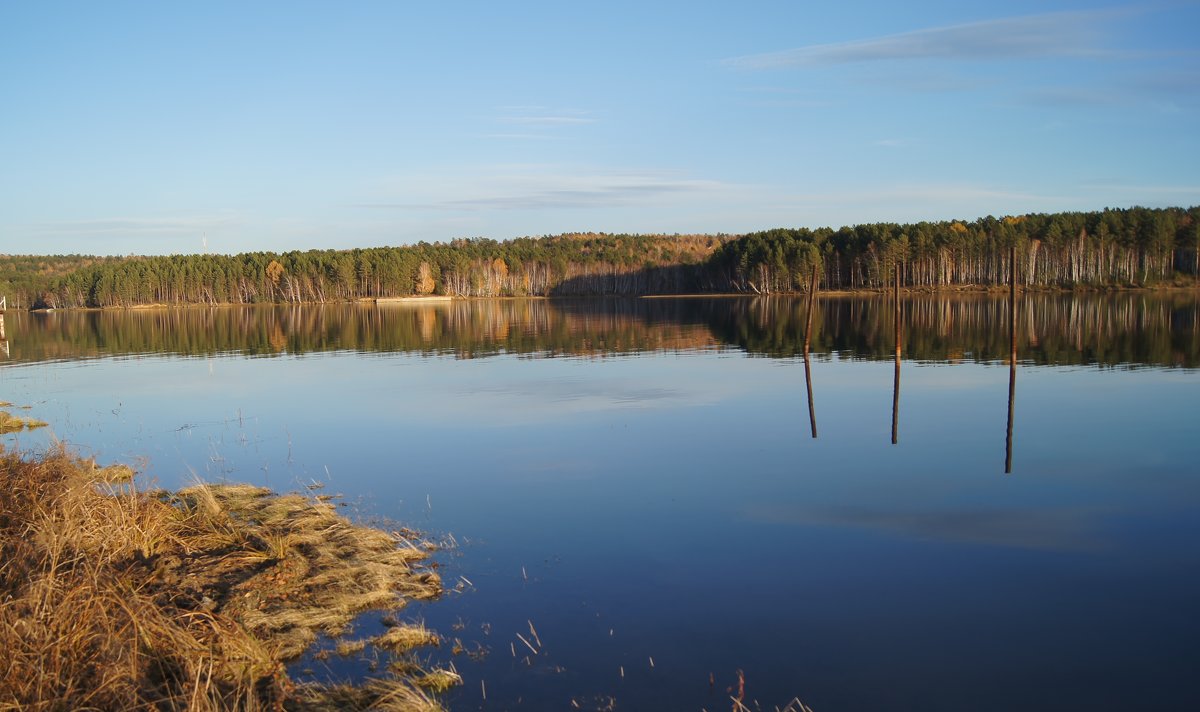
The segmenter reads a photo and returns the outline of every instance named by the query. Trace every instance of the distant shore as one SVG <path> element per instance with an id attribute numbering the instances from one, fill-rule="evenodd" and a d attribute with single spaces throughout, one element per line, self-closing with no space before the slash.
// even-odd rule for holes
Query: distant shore
<path id="1" fill-rule="evenodd" d="M 373 304 L 377 305 L 436 306 L 459 302 L 521 300 L 637 299 L 718 299 L 741 298 L 803 298 L 807 296 L 806 291 L 765 293 L 741 292 L 622 295 L 533 295 L 501 296 L 417 295 L 390 297 L 372 297 L 342 300 L 284 302 L 261 302 L 245 303 L 231 302 L 166 304 L 159 303 L 98 307 L 65 307 L 12 310 L 42 313 L 66 310 L 75 311 L 135 311 L 186 308 L 210 308 L 260 306 L 314 306 L 326 304 Z M 1130 285 L 1084 285 L 1064 286 L 1018 285 L 1018 293 L 1055 294 L 1092 294 L 1142 292 L 1149 293 L 1162 292 L 1183 293 L 1200 291 L 1199 283 L 1190 285 L 1171 284 L 1142 286 Z M 920 286 L 901 286 L 900 293 L 910 295 L 963 295 L 1008 294 L 1008 285 L 951 285 L 938 287 Z M 893 287 L 862 287 L 864 288 L 817 290 L 820 297 L 849 297 L 893 294 Z"/>

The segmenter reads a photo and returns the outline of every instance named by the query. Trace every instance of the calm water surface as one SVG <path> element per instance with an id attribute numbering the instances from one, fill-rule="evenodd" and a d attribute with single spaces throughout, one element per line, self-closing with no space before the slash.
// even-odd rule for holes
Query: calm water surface
<path id="1" fill-rule="evenodd" d="M 813 423 L 805 379 L 805 301 L 784 299 L 475 302 L 432 307 L 347 306 L 6 315 L 0 395 L 52 424 L 51 430 L 4 437 L 8 446 L 36 450 L 59 438 L 102 460 L 134 463 L 164 486 L 227 478 L 291 490 L 316 480 L 345 495 L 362 516 L 392 518 L 459 543 L 439 556 L 445 581 L 463 589 L 409 611 L 449 638 L 490 651 L 481 661 L 453 658 L 467 682 L 448 701 L 456 709 L 594 709 L 616 700 L 617 709 L 726 709 L 738 670 L 745 674 L 747 703 L 771 709 L 797 696 L 816 710 L 1198 709 L 1200 656 L 1200 328 L 1196 295 L 1022 298 L 1014 320 L 1019 363 L 1010 373 L 1010 313 L 1002 297 L 904 298 L 900 309 L 900 382 L 896 401 L 896 309 L 883 298 L 822 299 L 813 318 L 809 364 Z M 362 674 L 354 665 L 306 663 L 318 676 Z M 1010 475 L 1005 472 L 1010 376 L 1015 376 Z M 516 634 L 529 638 L 531 620 L 543 645 L 531 656 Z"/>

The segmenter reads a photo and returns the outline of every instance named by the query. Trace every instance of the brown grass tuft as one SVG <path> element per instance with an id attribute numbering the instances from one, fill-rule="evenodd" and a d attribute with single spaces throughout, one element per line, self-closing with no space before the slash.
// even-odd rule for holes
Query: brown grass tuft
<path id="1" fill-rule="evenodd" d="M 372 639 L 372 643 L 377 647 L 395 652 L 405 652 L 415 648 L 430 645 L 439 645 L 440 641 L 436 635 L 421 625 L 396 625 L 388 629 L 385 633 Z"/>
<path id="2" fill-rule="evenodd" d="M 437 710 L 439 705 L 416 685 L 419 680 L 399 677 L 353 686 L 295 685 L 284 665 L 304 653 L 323 634 L 337 639 L 364 609 L 400 609 L 410 598 L 429 599 L 441 594 L 440 579 L 419 567 L 425 554 L 382 532 L 352 524 L 326 503 L 298 495 L 279 495 L 247 485 L 198 485 L 175 493 L 139 491 L 128 466 L 99 468 L 60 449 L 34 460 L 0 450 L 0 651 L 0 710 L 117 709 L 209 710 L 312 709 Z M 422 628 L 397 627 L 387 632 L 419 630 L 411 645 L 432 644 L 437 637 Z"/>
<path id="3" fill-rule="evenodd" d="M 0 434 L 30 430 L 47 426 L 46 422 L 26 417 L 14 415 L 6 411 L 0 410 Z"/>
<path id="4" fill-rule="evenodd" d="M 452 671 L 441 669 L 437 669 L 417 677 L 414 683 L 419 687 L 426 690 L 437 693 L 443 693 L 454 687 L 462 684 L 462 679 L 460 675 Z"/>

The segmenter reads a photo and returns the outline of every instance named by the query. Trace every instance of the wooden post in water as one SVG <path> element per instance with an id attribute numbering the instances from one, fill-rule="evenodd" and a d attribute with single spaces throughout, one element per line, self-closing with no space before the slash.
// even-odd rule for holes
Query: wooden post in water
<path id="1" fill-rule="evenodd" d="M 1010 270 L 1009 311 L 1010 363 L 1006 441 L 1005 473 L 1010 474 L 1012 470 L 1012 451 L 1017 350 L 1016 329 L 1016 248 L 1014 243 L 1010 248 Z"/>
<path id="2" fill-rule="evenodd" d="M 818 267 L 814 265 L 809 287 L 803 354 L 811 432 L 812 439 L 817 439 L 817 426 L 815 418 L 815 408 L 812 389 L 810 354 L 811 333 L 816 292 L 818 285 Z"/>
<path id="3" fill-rule="evenodd" d="M 892 420 L 891 443 L 898 444 L 898 404 L 900 389 L 901 355 L 902 347 L 901 335 L 900 296 L 899 290 L 900 280 L 900 266 L 898 261 L 895 267 L 894 290 L 894 313 L 895 347 L 894 378 Z"/>

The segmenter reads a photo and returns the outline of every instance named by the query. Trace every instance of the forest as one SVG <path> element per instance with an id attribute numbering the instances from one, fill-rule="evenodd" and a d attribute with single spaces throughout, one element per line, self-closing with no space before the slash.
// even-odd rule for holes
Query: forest
<path id="1" fill-rule="evenodd" d="M 894 285 L 928 289 L 1007 285 L 1012 257 L 1019 284 L 1038 288 L 1133 287 L 1195 283 L 1200 276 L 1200 208 L 1134 208 L 906 224 L 880 223 L 842 227 L 777 229 L 741 235 L 647 235 L 580 233 L 499 241 L 485 238 L 363 249 L 128 257 L 57 256 L 0 256 L 0 293 L 13 308 L 129 307 L 143 305 L 318 303 L 428 294 L 468 297 L 523 296 L 582 296 L 711 293 L 786 294 L 805 291 L 815 269 L 822 289 L 879 289 Z"/>

